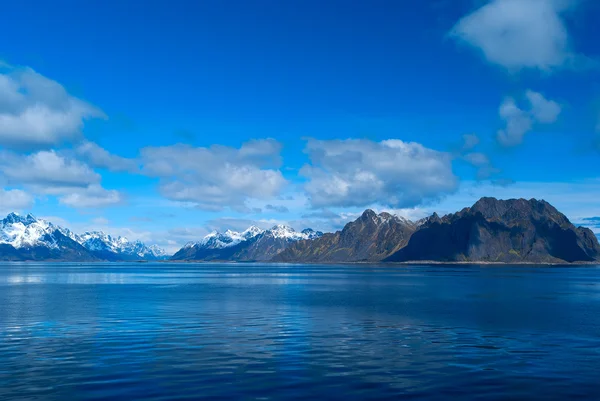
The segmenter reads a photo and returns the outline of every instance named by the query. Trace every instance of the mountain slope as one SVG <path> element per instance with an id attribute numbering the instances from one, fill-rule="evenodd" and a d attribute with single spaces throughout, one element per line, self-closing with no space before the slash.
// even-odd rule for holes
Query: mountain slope
<path id="1" fill-rule="evenodd" d="M 253 226 L 241 233 L 230 231 L 223 233 L 213 232 L 197 243 L 189 243 L 174 255 L 171 260 L 221 261 L 267 261 L 297 241 L 320 237 L 321 233 L 308 229 L 298 232 L 287 226 L 279 225 L 265 231 Z"/>
<path id="2" fill-rule="evenodd" d="M 435 214 L 429 218 L 411 238 L 408 244 L 386 260 L 397 262 L 426 260 L 431 261 L 480 261 L 485 262 L 534 263 L 589 262 L 600 259 L 600 246 L 597 239 L 590 229 L 580 227 L 576 227 L 561 213 L 545 201 L 519 199 L 499 200 L 492 198 L 482 198 L 470 208 L 466 208 L 457 213 L 448 215 L 441 218 Z"/>
<path id="3" fill-rule="evenodd" d="M 382 213 L 378 215 L 370 209 L 364 212 L 358 219 L 346 225 L 343 230 L 335 233 L 328 233 L 317 239 L 297 242 L 273 258 L 273 262 L 342 262 L 379 261 L 389 256 L 406 244 L 418 226 L 414 223 L 388 213 Z"/>

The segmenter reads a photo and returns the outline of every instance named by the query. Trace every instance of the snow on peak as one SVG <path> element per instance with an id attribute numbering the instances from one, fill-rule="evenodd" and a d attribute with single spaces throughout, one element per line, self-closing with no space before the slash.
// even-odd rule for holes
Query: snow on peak
<path id="1" fill-rule="evenodd" d="M 246 238 L 244 239 L 249 239 L 254 237 L 262 233 L 263 233 L 264 230 L 261 229 L 253 225 L 254 226 L 251 226 L 244 231 L 242 233 L 242 237 Z"/>
<path id="2" fill-rule="evenodd" d="M 147 246 L 140 241 L 131 242 L 125 237 L 120 236 L 114 237 L 101 231 L 87 232 L 78 237 L 78 242 L 87 249 L 93 251 L 106 251 L 118 254 L 143 258 L 147 258 L 151 257 L 158 258 L 165 256 L 167 253 L 156 245 Z"/>
<path id="3" fill-rule="evenodd" d="M 188 248 L 196 246 L 207 249 L 219 249 L 234 246 L 259 236 L 283 239 L 289 241 L 294 241 L 317 238 L 323 234 L 321 232 L 317 232 L 311 229 L 306 229 L 301 232 L 297 232 L 291 227 L 284 225 L 277 225 L 268 230 L 263 230 L 255 226 L 251 226 L 242 232 L 228 230 L 223 233 L 216 231 L 211 232 L 198 242 L 190 242 L 183 247 Z"/>
<path id="4" fill-rule="evenodd" d="M 282 225 L 277 225 L 268 230 L 268 231 L 273 237 L 278 238 L 287 238 L 291 239 L 302 233 L 297 233 L 294 229 L 288 226 Z"/>
<path id="5" fill-rule="evenodd" d="M 131 255 L 136 255 L 142 258 L 154 257 L 159 258 L 165 256 L 165 251 L 156 246 L 148 247 L 139 241 L 131 242 L 125 237 L 114 237 L 101 231 L 86 232 L 80 236 L 65 228 L 54 225 L 46 220 L 38 219 L 30 213 L 24 216 L 14 213 L 9 213 L 6 218 L 0 220 L 0 244 L 8 244 L 16 248 L 42 246 L 52 249 L 60 248 L 59 242 L 61 235 L 74 241 L 91 251 L 107 251 Z"/>
<path id="6" fill-rule="evenodd" d="M 282 238 L 291 241 L 295 241 L 308 239 L 312 239 L 318 237 L 322 235 L 322 233 L 313 231 L 312 229 L 306 229 L 301 232 L 297 232 L 291 227 L 283 225 L 276 225 L 265 233 L 266 235 L 270 235 L 276 238 Z"/>
<path id="7" fill-rule="evenodd" d="M 46 221 L 41 219 L 36 219 L 31 213 L 24 216 L 15 213 L 11 213 L 5 218 L 0 221 L 0 244 L 9 244 L 16 248 L 39 246 L 45 246 L 52 249 L 59 248 L 57 238 L 53 235 L 58 228 Z"/>
<path id="8" fill-rule="evenodd" d="M 210 249 L 217 249 L 230 247 L 239 244 L 239 243 L 253 238 L 262 233 L 264 231 L 254 225 L 242 232 L 238 232 L 232 230 L 228 230 L 223 233 L 216 231 L 211 232 L 200 241 L 189 246 L 193 246 L 195 245 Z"/>

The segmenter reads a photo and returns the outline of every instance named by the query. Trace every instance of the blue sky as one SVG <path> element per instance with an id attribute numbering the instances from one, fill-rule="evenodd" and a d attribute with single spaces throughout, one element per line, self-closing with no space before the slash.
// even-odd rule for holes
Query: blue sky
<path id="1" fill-rule="evenodd" d="M 32 212 L 77 230 L 97 229 L 157 243 L 171 250 L 214 229 L 241 228 L 253 222 L 265 227 L 282 221 L 297 228 L 336 229 L 368 207 L 420 218 L 434 211 L 445 213 L 467 206 L 481 196 L 544 198 L 566 212 L 572 220 L 593 226 L 593 217 L 600 216 L 598 165 L 600 154 L 600 33 L 600 3 L 591 0 L 315 1 L 177 1 L 61 1 L 57 2 L 25 1 L 4 4 L 0 24 L 0 61 L 0 211 Z"/>

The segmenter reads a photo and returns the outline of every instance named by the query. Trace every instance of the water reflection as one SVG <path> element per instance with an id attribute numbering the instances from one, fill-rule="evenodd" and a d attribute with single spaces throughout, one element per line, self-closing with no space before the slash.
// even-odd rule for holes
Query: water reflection
<path id="1" fill-rule="evenodd" d="M 595 370 L 600 362 L 600 309 L 598 269 L 563 269 L 427 267 L 391 268 L 387 267 L 179 265 L 39 265 L 0 265 L 0 399 L 143 399 L 159 400 L 185 398 L 260 399 L 395 399 L 406 397 L 425 399 L 531 399 L 532 393 L 543 399 L 591 399 L 600 393 Z"/>

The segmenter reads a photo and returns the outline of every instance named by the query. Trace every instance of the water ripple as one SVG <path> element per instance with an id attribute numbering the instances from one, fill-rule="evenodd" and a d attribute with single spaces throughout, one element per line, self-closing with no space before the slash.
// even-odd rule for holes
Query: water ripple
<path id="1" fill-rule="evenodd" d="M 379 400 L 383 399 L 472 400 L 539 399 L 549 400 L 598 399 L 597 369 L 600 364 L 600 306 L 598 269 L 556 269 L 452 267 L 394 268 L 385 267 L 180 265 L 5 265 L 0 267 L 0 400 L 68 400 L 302 399 Z"/>

